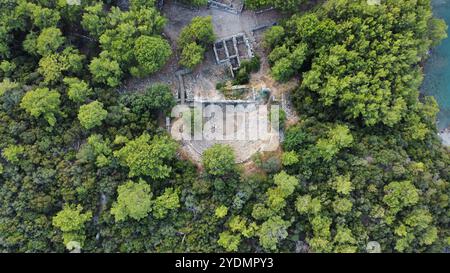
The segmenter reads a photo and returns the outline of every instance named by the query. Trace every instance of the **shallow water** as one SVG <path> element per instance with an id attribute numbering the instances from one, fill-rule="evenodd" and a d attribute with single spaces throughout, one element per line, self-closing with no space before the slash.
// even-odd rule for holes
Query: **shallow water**
<path id="1" fill-rule="evenodd" d="M 438 128 L 442 129 L 450 127 L 450 38 L 443 41 L 441 45 L 434 49 L 431 56 L 425 65 L 425 79 L 422 88 L 422 92 L 427 95 L 431 95 L 435 97 L 440 107 L 440 112 L 438 115 Z M 432 3 L 435 16 L 444 19 L 450 26 L 450 0 L 433 0 Z"/>

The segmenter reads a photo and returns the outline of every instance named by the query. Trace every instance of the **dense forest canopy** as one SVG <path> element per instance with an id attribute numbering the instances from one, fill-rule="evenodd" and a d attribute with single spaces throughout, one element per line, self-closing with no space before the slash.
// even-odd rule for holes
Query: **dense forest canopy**
<path id="1" fill-rule="evenodd" d="M 116 89 L 126 78 L 147 76 L 159 71 L 175 53 L 162 32 L 167 20 L 155 6 L 155 1 L 131 0 L 129 9 L 120 9 L 116 1 L 83 1 L 77 6 L 61 0 L 2 0 L 0 6 L 0 252 L 60 252 L 77 249 L 87 252 L 364 252 L 379 244 L 382 252 L 441 252 L 450 247 L 450 154 L 436 136 L 436 115 L 438 108 L 434 99 L 418 95 L 423 76 L 421 65 L 429 50 L 446 37 L 446 24 L 433 17 L 429 0 L 382 0 L 380 5 L 368 5 L 367 1 L 329 0 L 306 13 L 295 12 L 290 18 L 266 31 L 264 42 L 269 54 L 272 76 L 281 83 L 297 76 L 301 81 L 291 95 L 301 121 L 286 128 L 282 154 L 260 154 L 253 158 L 258 169 L 250 172 L 235 164 L 235 156 L 229 146 L 215 145 L 203 154 L 201 171 L 191 162 L 180 158 L 177 142 L 168 136 L 160 121 L 176 103 L 169 86 L 156 83 L 138 92 L 119 93 Z M 210 18 L 194 19 L 179 36 L 182 67 L 194 67 L 202 61 L 204 52 L 214 38 Z M 250 8 L 273 6 L 293 12 L 303 1 L 245 1 Z M 189 2 L 195 5 L 206 4 L 198 0 Z"/>

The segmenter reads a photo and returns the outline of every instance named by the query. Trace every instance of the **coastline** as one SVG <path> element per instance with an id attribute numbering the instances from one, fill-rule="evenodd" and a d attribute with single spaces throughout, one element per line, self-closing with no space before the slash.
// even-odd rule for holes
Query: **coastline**
<path id="1" fill-rule="evenodd" d="M 436 125 L 437 133 L 441 141 L 444 146 L 450 147 L 450 87 L 449 89 L 450 83 L 448 79 L 450 79 L 450 56 L 449 52 L 450 44 L 450 38 L 447 38 L 437 47 L 430 49 L 427 54 L 421 65 L 424 78 L 420 90 L 420 95 L 427 96 L 433 96 L 439 104 L 440 111 L 437 116 Z M 432 0 L 433 13 L 435 17 L 443 19 L 450 25 L 450 0 Z"/>
<path id="2" fill-rule="evenodd" d="M 449 147 L 450 147 L 450 127 L 445 129 L 444 129 L 439 132 L 438 135 L 441 139 L 443 145 Z"/>
<path id="3" fill-rule="evenodd" d="M 450 126 L 443 129 L 440 129 L 438 125 L 439 124 L 439 120 L 437 120 L 436 123 L 436 127 L 438 131 L 437 136 L 441 139 L 441 143 L 446 147 L 450 147 Z M 426 57 L 422 62 L 420 65 L 421 66 L 424 77 L 426 76 L 426 65 L 428 60 L 433 56 L 434 50 L 435 49 L 430 49 L 427 53 Z M 420 95 L 428 96 L 431 94 L 427 94 L 423 89 L 423 82 L 422 85 L 420 89 L 419 90 Z M 432 95 L 431 95 L 431 96 L 435 97 Z"/>

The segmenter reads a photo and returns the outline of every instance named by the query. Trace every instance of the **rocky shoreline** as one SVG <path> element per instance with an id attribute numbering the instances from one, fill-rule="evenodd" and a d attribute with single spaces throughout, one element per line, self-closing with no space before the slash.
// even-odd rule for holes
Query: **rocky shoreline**
<path id="1" fill-rule="evenodd" d="M 443 145 L 450 147 L 450 127 L 445 129 L 444 129 L 439 132 L 438 134 L 442 141 Z"/>

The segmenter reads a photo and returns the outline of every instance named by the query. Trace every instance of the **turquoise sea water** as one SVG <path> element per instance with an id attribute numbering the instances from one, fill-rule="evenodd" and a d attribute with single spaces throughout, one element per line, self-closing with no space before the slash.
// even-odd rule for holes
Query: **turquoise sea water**
<path id="1" fill-rule="evenodd" d="M 431 55 L 425 66 L 425 79 L 422 88 L 422 92 L 427 95 L 431 95 L 435 97 L 439 105 L 441 110 L 438 116 L 438 128 L 442 129 L 450 127 L 450 37 L 449 39 L 444 40 L 441 45 L 433 50 Z M 450 0 L 433 0 L 433 11 L 436 17 L 444 19 L 450 26 Z"/>

